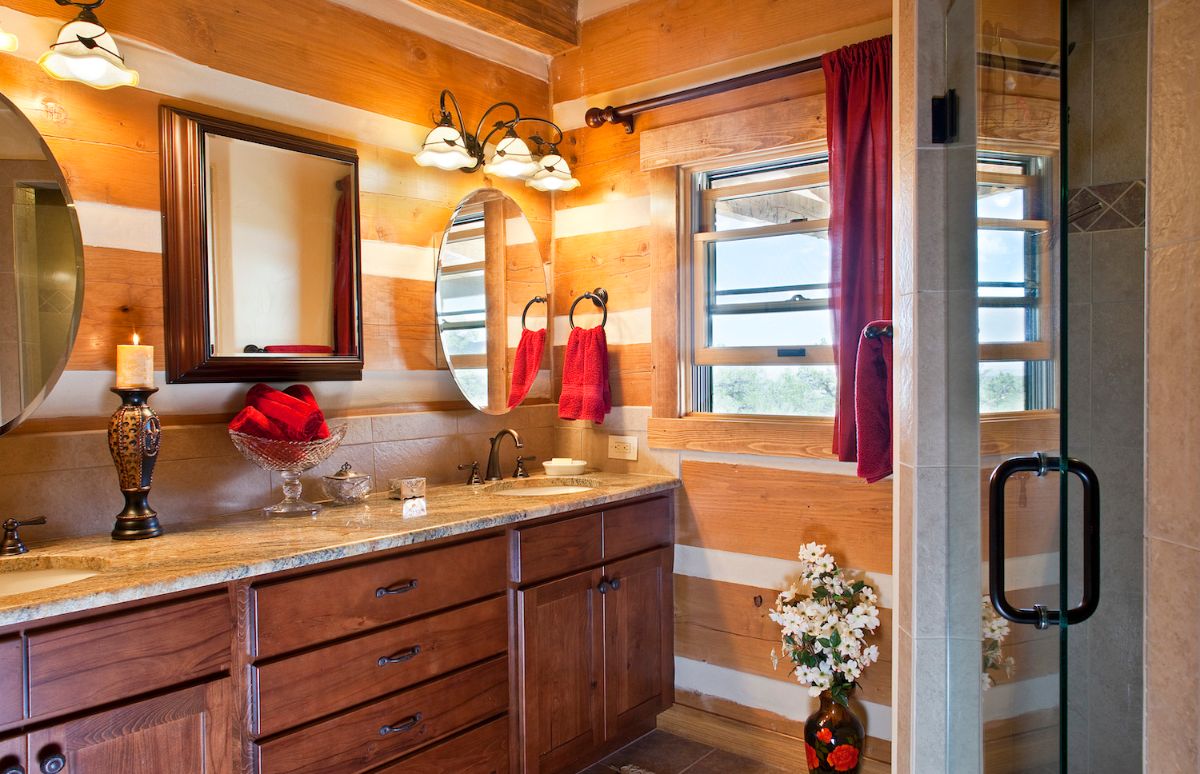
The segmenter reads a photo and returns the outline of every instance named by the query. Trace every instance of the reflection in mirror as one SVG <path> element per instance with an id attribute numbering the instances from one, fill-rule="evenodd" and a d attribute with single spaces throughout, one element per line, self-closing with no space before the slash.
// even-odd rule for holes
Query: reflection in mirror
<path id="1" fill-rule="evenodd" d="M 211 317 L 213 350 L 218 356 L 287 356 L 295 354 L 321 356 L 354 354 L 353 320 L 335 315 L 335 297 L 353 288 L 353 243 L 355 229 L 347 197 L 352 195 L 353 165 L 342 161 L 210 133 L 205 139 L 212 313 Z M 353 299 L 346 298 L 344 308 L 353 308 Z"/>
<path id="2" fill-rule="evenodd" d="M 83 289 L 83 257 L 77 217 L 60 170 L 36 129 L 12 103 L 0 95 L 0 434 L 11 430 L 34 411 L 62 374 L 73 344 L 80 317 Z"/>
<path id="3" fill-rule="evenodd" d="M 485 189 L 472 193 L 460 203 L 445 231 L 440 249 L 435 302 L 442 351 L 460 389 L 469 402 L 484 413 L 501 415 L 530 397 L 549 397 L 548 359 L 543 357 L 549 308 L 546 278 L 536 236 L 517 203 L 497 190 Z"/>

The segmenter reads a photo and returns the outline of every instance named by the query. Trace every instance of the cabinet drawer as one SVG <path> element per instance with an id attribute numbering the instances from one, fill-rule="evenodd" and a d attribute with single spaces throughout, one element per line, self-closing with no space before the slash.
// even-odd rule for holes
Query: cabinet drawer
<path id="1" fill-rule="evenodd" d="M 509 737 L 508 720 L 505 716 L 375 771 L 373 774 L 506 774 L 509 770 Z"/>
<path id="2" fill-rule="evenodd" d="M 23 716 L 23 651 L 20 636 L 0 640 L 0 726 L 19 722 Z"/>
<path id="3" fill-rule="evenodd" d="M 34 718 L 95 706 L 228 670 L 230 666 L 233 634 L 233 617 L 228 595 L 224 593 L 182 602 L 164 604 L 61 627 L 33 631 L 28 635 L 30 712 Z"/>
<path id="4" fill-rule="evenodd" d="M 610 560 L 649 549 L 671 544 L 671 511 L 668 498 L 660 498 L 644 502 L 607 509 L 604 513 L 604 560 Z"/>
<path id="5" fill-rule="evenodd" d="M 602 562 L 602 514 L 596 513 L 548 524 L 514 530 L 514 582 L 525 584 L 575 571 Z"/>
<path id="6" fill-rule="evenodd" d="M 507 600 L 502 596 L 490 600 L 325 647 L 254 668 L 258 700 L 257 735 L 264 736 L 404 688 L 504 652 L 507 646 Z"/>
<path id="7" fill-rule="evenodd" d="M 256 654 L 263 658 L 400 621 L 406 618 L 500 593 L 505 587 L 505 563 L 504 537 L 498 537 L 384 559 L 257 587 L 253 590 L 257 614 Z"/>
<path id="8" fill-rule="evenodd" d="M 478 666 L 371 704 L 274 739 L 258 746 L 261 774 L 304 774 L 308 772 L 359 771 L 383 764 L 409 751 L 505 711 L 509 700 L 507 658 L 497 658 Z"/>

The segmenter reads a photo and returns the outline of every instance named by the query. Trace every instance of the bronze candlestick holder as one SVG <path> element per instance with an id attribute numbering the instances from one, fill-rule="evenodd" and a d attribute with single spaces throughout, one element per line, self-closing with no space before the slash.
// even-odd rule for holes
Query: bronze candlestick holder
<path id="1" fill-rule="evenodd" d="M 108 433 L 109 448 L 118 472 L 119 484 L 125 499 L 125 507 L 117 516 L 111 535 L 114 540 L 137 540 L 157 537 L 163 533 L 156 511 L 147 503 L 161 437 L 161 424 L 156 414 L 148 405 L 149 398 L 158 388 L 111 388 L 121 398 L 123 403 L 111 417 Z"/>

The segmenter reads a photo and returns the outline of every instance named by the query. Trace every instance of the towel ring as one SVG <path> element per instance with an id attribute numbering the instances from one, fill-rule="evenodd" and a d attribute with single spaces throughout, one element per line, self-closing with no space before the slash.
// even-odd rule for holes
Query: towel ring
<path id="1" fill-rule="evenodd" d="M 603 316 L 600 326 L 602 329 L 606 325 L 608 313 L 607 307 L 608 293 L 604 288 L 597 288 L 590 292 L 586 292 L 579 296 L 572 304 L 569 310 L 569 323 L 572 330 L 576 327 L 573 320 L 573 314 L 577 305 L 585 299 L 590 299 L 596 306 L 601 308 Z"/>
<path id="2" fill-rule="evenodd" d="M 547 298 L 540 296 L 535 296 L 525 305 L 522 315 L 521 322 L 523 330 L 529 330 L 526 323 L 526 316 L 531 307 L 536 303 L 547 303 Z"/>

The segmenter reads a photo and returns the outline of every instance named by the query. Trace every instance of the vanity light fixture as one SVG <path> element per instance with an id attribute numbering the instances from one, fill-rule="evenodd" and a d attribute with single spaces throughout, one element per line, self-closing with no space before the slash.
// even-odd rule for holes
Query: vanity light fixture
<path id="1" fill-rule="evenodd" d="M 15 34 L 9 33 L 0 28 L 0 52 L 12 52 L 18 50 L 18 39 Z"/>
<path id="2" fill-rule="evenodd" d="M 427 136 L 415 158 L 417 165 L 451 170 L 457 169 L 470 173 L 482 168 L 486 174 L 512 179 L 525 180 L 528 186 L 542 191 L 569 190 L 579 186 L 579 181 L 573 178 L 566 162 L 560 155 L 557 147 L 563 138 L 562 129 L 547 119 L 521 115 L 516 105 L 506 101 L 495 103 L 484 112 L 473 133 L 468 132 L 456 99 L 449 90 L 442 90 L 439 100 L 440 117 L 436 126 Z M 540 123 L 550 126 L 556 133 L 551 141 L 537 135 L 531 135 L 528 143 L 517 134 L 516 127 L 524 123 Z M 483 132 L 488 116 L 501 107 L 513 112 L 512 118 L 495 121 L 485 136 Z M 501 131 L 503 135 L 486 161 L 488 143 Z M 453 108 L 453 114 L 447 106 L 447 97 Z"/>
<path id="3" fill-rule="evenodd" d="M 94 12 L 105 0 L 94 0 L 90 2 L 76 2 L 72 0 L 54 0 L 58 5 L 79 7 L 80 13 L 61 28 L 56 42 L 39 58 L 38 63 L 48 74 L 59 80 L 80 82 L 98 89 L 109 89 L 121 86 L 137 86 L 139 79 L 138 72 L 127 67 L 112 36 L 99 21 Z"/>

